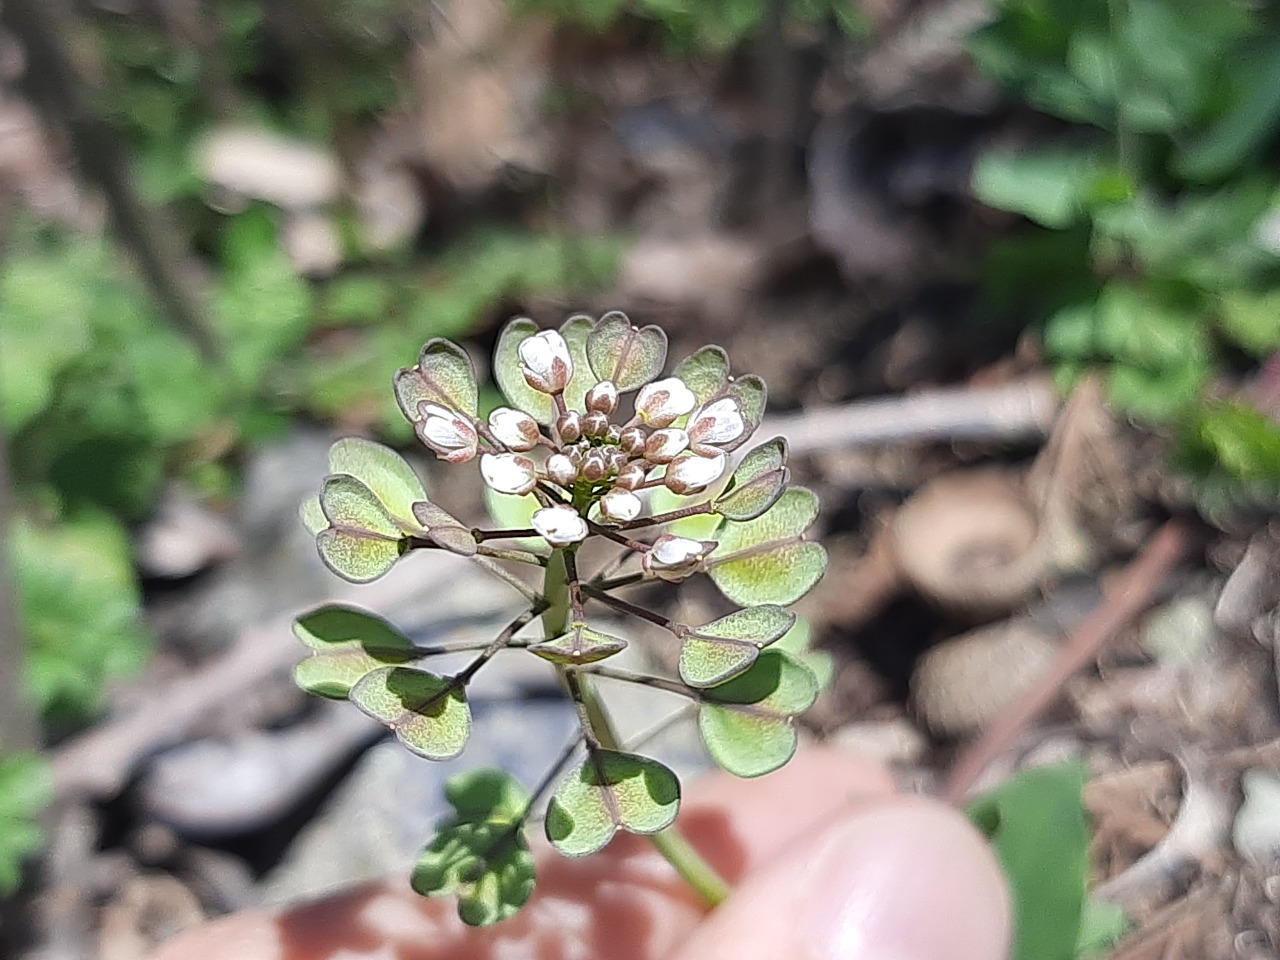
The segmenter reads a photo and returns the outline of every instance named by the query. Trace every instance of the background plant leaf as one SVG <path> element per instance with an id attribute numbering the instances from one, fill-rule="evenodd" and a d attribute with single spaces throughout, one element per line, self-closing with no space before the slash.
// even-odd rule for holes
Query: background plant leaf
<path id="1" fill-rule="evenodd" d="M 48 764 L 37 755 L 21 753 L 0 756 L 0 898 L 17 891 L 24 861 L 41 847 L 43 839 L 37 820 L 39 813 L 53 799 L 53 780 Z"/>

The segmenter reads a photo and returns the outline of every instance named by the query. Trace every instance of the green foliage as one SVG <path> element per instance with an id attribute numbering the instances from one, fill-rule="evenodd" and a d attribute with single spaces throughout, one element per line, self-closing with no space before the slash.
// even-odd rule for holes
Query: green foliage
<path id="1" fill-rule="evenodd" d="M 1015 941 L 1013 960 L 1067 960 L 1092 954 L 1116 940 L 1123 929 L 1123 915 L 1102 905 L 1087 906 L 1088 837 L 1082 797 L 1085 771 L 1078 762 L 1027 770 L 969 805 L 967 815 L 992 842 L 1013 893 Z"/>
<path id="2" fill-rule="evenodd" d="M 524 821 L 528 813 L 529 796 L 515 780 L 501 770 L 481 769 L 452 776 L 445 785 L 445 796 L 456 814 L 440 826 L 430 845 L 420 855 L 410 880 L 414 890 L 426 896 L 457 895 L 459 917 L 470 926 L 487 926 L 512 916 L 527 900 L 534 889 L 535 863 L 523 835 Z"/>
<path id="3" fill-rule="evenodd" d="M 53 797 L 52 779 L 46 763 L 37 756 L 25 754 L 8 754 L 0 758 L 0 899 L 12 893 L 20 886 L 22 862 L 41 847 L 42 837 L 37 821 L 38 814 Z"/>
<path id="4" fill-rule="evenodd" d="M 619 829 L 638 834 L 655 833 L 671 825 L 679 807 L 680 785 L 674 773 L 660 763 L 637 755 L 593 748 L 585 760 L 565 778 L 552 797 L 545 821 L 547 838 L 565 856 L 580 857 L 595 852 L 607 844 Z"/>
<path id="5" fill-rule="evenodd" d="M 684 51 L 724 52 L 758 35 L 765 26 L 768 7 L 767 0 L 707 0 L 694 4 L 673 0 L 509 0 L 516 11 L 538 11 L 593 32 L 605 32 L 627 15 L 659 25 L 674 48 Z M 830 21 L 849 36 L 859 36 L 867 32 L 863 17 L 854 5 L 833 0 L 789 0 L 785 14 L 794 20 L 807 23 Z"/>
<path id="6" fill-rule="evenodd" d="M 1039 109 L 1080 125 L 1060 143 L 982 156 L 972 175 L 974 194 L 989 205 L 1016 212 L 1060 239 L 1034 234 L 994 248 L 986 273 L 991 307 L 1043 320 L 1045 348 L 1064 386 L 1091 369 L 1101 368 L 1116 406 L 1147 421 L 1170 424 L 1199 440 L 1181 462 L 1195 465 L 1197 481 L 1213 476 L 1246 479 L 1269 459 L 1265 451 L 1243 456 L 1225 437 L 1264 439 L 1259 432 L 1226 427 L 1223 413 L 1203 411 L 1207 386 L 1243 352 L 1262 358 L 1280 346 L 1280 256 L 1260 240 L 1259 224 L 1278 210 L 1280 179 L 1262 157 L 1280 133 L 1280 96 L 1274 83 L 1280 52 L 1275 36 L 1276 10 L 1270 5 L 1225 2 L 1206 12 L 1192 0 L 1144 0 L 1120 5 L 1103 0 L 1004 0 L 995 19 L 971 37 L 971 48 L 982 70 Z M 1231 463 L 1213 460 L 1231 447 Z"/>
<path id="7" fill-rule="evenodd" d="M 60 727 L 90 717 L 98 707 L 104 683 L 139 670 L 151 648 L 138 619 L 140 599 L 134 580 L 127 537 L 120 524 L 107 514 L 85 512 L 59 525 L 39 525 L 21 518 L 11 527 L 9 545 L 24 633 L 28 641 L 25 683 L 48 722 Z"/>
<path id="8" fill-rule="evenodd" d="M 389 726 L 403 745 L 412 752 L 427 759 L 438 760 L 451 759 L 462 752 L 470 732 L 471 716 L 461 684 L 428 672 L 407 667 L 391 666 L 371 671 L 353 685 L 348 696 L 363 712 Z"/>
<path id="9" fill-rule="evenodd" d="M 720 684 L 744 672 L 755 662 L 761 649 L 777 640 L 789 631 L 797 621 L 795 615 L 784 608 L 773 604 L 765 604 L 743 609 L 705 625 L 690 629 L 684 637 L 679 664 L 680 677 L 692 687 L 708 687 Z"/>
<path id="10" fill-rule="evenodd" d="M 401 665 L 418 657 L 412 643 L 386 621 L 358 609 L 342 605 L 326 605 L 298 618 L 294 625 L 294 635 L 312 650 L 312 655 L 295 666 L 294 678 L 300 687 L 309 693 L 332 699 L 347 699 L 352 687 L 368 674 L 383 667 Z"/>
<path id="11" fill-rule="evenodd" d="M 710 575 L 723 594 L 733 602 L 741 604 L 756 602 L 791 604 L 804 595 L 817 583 L 825 569 L 826 553 L 821 544 L 803 539 L 803 535 L 817 517 L 818 500 L 810 490 L 796 487 L 787 491 L 764 513 L 755 519 L 743 522 L 729 520 L 719 529 L 719 545 L 708 562 Z"/>

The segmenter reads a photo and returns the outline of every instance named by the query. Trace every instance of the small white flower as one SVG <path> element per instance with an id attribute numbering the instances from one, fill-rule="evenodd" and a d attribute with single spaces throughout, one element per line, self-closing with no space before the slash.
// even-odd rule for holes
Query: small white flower
<path id="1" fill-rule="evenodd" d="M 564 546 L 584 540 L 588 533 L 587 524 L 579 514 L 569 506 L 557 505 L 540 509 L 533 514 L 531 521 L 533 528 L 546 539 L 549 544 L 556 547 Z"/>
<path id="2" fill-rule="evenodd" d="M 532 416 L 522 411 L 500 406 L 489 415 L 489 425 L 495 437 L 510 450 L 520 452 L 529 450 L 536 446 L 541 435 L 537 423 Z"/>
<path id="3" fill-rule="evenodd" d="M 602 413 L 606 415 L 612 414 L 617 406 L 619 394 L 616 385 L 611 381 L 606 380 L 598 383 L 588 391 L 585 397 L 585 405 L 588 411 Z"/>
<path id="4" fill-rule="evenodd" d="M 640 513 L 642 506 L 640 499 L 633 493 L 624 489 L 615 488 L 604 495 L 599 502 L 602 515 L 610 520 L 621 523 L 626 523 L 636 518 Z"/>
<path id="5" fill-rule="evenodd" d="M 708 445 L 729 443 L 741 437 L 746 428 L 738 402 L 730 397 L 725 397 L 704 407 L 691 417 L 688 427 L 690 447 L 702 453 Z"/>
<path id="6" fill-rule="evenodd" d="M 716 546 L 714 542 L 698 541 L 672 535 L 663 535 L 653 542 L 650 550 L 642 557 L 642 566 L 645 571 L 660 578 L 671 581 L 683 580 L 695 573 L 700 562 Z"/>
<path id="7" fill-rule="evenodd" d="M 578 469 L 571 459 L 565 455 L 556 453 L 548 457 L 545 466 L 546 474 L 550 480 L 563 487 L 569 487 L 576 481 L 578 474 Z"/>
<path id="8" fill-rule="evenodd" d="M 644 458 L 655 464 L 669 463 L 688 447 L 689 439 L 686 431 L 676 428 L 665 428 L 654 431 L 647 439 L 644 446 Z"/>
<path id="9" fill-rule="evenodd" d="M 486 484 L 498 493 L 514 495 L 528 494 L 536 486 L 537 478 L 533 461 L 526 457 L 512 453 L 492 454 L 486 453 L 481 458 L 480 469 Z"/>
<path id="10" fill-rule="evenodd" d="M 696 404 L 696 398 L 690 389 L 678 378 L 672 377 L 647 384 L 640 389 L 635 402 L 636 413 L 645 424 L 652 427 L 667 427 L 681 416 L 690 413 Z"/>
<path id="11" fill-rule="evenodd" d="M 421 440 L 441 458 L 453 463 L 462 463 L 473 458 L 477 450 L 477 435 L 474 426 L 468 419 L 441 405 L 423 402 L 418 406 L 419 419 L 414 423 L 415 431 Z"/>
<path id="12" fill-rule="evenodd" d="M 572 376 L 573 364 L 569 348 L 562 336 L 554 330 L 545 330 L 524 340 L 519 344 L 518 351 L 525 380 L 534 389 L 544 393 L 555 394 L 562 392 Z"/>
<path id="13" fill-rule="evenodd" d="M 668 465 L 663 481 L 664 485 L 673 493 L 685 495 L 701 491 L 721 477 L 726 467 L 726 455 L 719 451 L 713 456 L 692 455 L 678 459 Z"/>

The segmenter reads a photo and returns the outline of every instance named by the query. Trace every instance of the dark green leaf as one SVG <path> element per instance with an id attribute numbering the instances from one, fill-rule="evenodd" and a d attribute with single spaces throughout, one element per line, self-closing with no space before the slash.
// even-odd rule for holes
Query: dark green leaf
<path id="1" fill-rule="evenodd" d="M 364 712 L 387 725 L 410 751 L 428 759 L 443 760 L 457 756 L 463 749 L 470 732 L 471 718 L 463 688 L 453 681 L 413 668 L 396 666 L 380 668 L 367 674 L 352 687 L 348 697 Z"/>
<path id="2" fill-rule="evenodd" d="M 294 679 L 308 693 L 335 699 L 346 699 L 353 685 L 370 672 L 381 667 L 402 664 L 415 658 L 413 644 L 386 621 L 356 608 L 332 603 L 298 617 L 293 628 L 296 636 L 312 650 L 311 656 L 294 667 Z"/>

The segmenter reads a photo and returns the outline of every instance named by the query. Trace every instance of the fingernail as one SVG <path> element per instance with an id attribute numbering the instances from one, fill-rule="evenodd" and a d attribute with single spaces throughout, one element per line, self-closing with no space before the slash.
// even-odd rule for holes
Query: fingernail
<path id="1" fill-rule="evenodd" d="M 867 810 L 833 833 L 809 872 L 802 921 L 814 957 L 832 960 L 1003 960 L 1008 946 L 1009 904 L 1001 874 L 984 842 L 957 812 L 922 802 Z"/>

